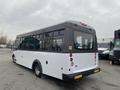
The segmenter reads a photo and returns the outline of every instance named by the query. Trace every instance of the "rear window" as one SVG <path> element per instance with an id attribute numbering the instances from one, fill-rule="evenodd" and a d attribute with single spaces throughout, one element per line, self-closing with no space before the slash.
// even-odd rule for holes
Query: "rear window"
<path id="1" fill-rule="evenodd" d="M 75 31 L 74 34 L 74 43 L 75 49 L 86 50 L 92 50 L 93 48 L 93 46 L 94 38 L 92 34 L 90 34 L 78 31 Z"/>

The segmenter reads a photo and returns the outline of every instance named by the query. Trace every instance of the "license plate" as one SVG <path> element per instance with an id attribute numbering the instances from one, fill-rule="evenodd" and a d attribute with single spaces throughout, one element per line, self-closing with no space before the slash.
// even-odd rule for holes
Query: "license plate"
<path id="1" fill-rule="evenodd" d="M 99 72 L 99 69 L 97 69 L 93 72 L 95 73 Z"/>
<path id="2" fill-rule="evenodd" d="M 78 75 L 73 78 L 76 80 L 82 78 L 82 75 Z"/>

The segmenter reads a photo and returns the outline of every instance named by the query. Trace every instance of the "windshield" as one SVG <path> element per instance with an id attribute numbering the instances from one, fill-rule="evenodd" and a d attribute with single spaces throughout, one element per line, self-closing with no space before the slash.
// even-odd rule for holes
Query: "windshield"
<path id="1" fill-rule="evenodd" d="M 117 39 L 115 42 L 115 48 L 120 48 L 120 39 Z"/>
<path id="2" fill-rule="evenodd" d="M 74 32 L 75 44 L 75 48 L 78 49 L 85 50 L 89 50 L 93 49 L 93 39 L 94 41 L 93 36 L 94 35 L 86 33 L 78 31 L 76 31 Z"/>
<path id="3" fill-rule="evenodd" d="M 109 43 L 98 43 L 98 48 L 109 49 Z"/>

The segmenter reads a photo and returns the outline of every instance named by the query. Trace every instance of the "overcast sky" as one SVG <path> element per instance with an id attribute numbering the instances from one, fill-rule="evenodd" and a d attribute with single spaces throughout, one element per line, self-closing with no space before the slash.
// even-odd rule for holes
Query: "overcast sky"
<path id="1" fill-rule="evenodd" d="M 5 32 L 3 33 L 7 35 L 12 39 L 14 39 L 16 35 L 38 29 L 46 27 L 62 22 L 69 20 L 75 20 L 83 22 L 95 28 L 97 33 L 98 38 L 105 37 L 113 37 L 113 33 L 115 29 L 116 30 L 120 28 L 120 0 L 0 0 L 0 32 Z"/>

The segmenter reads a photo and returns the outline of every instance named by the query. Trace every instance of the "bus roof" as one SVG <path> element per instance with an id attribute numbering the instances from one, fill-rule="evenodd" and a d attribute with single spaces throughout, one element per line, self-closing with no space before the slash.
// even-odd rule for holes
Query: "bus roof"
<path id="1" fill-rule="evenodd" d="M 90 25 L 89 27 L 88 25 L 81 22 L 73 21 L 68 21 L 55 25 L 45 28 L 34 31 L 33 31 L 23 34 L 18 35 L 17 37 L 23 37 L 31 35 L 35 35 L 41 33 L 47 32 L 56 31 L 64 29 L 68 27 L 74 27 L 72 28 L 77 27 L 82 27 L 90 30 L 88 31 L 90 32 L 94 32 L 94 27 L 93 29 Z"/>

